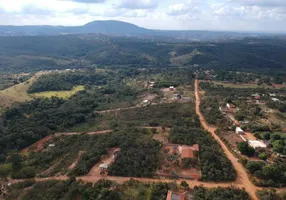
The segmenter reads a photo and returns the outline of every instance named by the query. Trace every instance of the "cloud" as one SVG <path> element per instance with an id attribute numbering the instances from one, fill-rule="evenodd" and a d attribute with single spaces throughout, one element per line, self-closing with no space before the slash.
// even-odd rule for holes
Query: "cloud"
<path id="1" fill-rule="evenodd" d="M 103 3 L 107 1 L 105 0 L 61 0 L 64 1 L 71 1 L 81 3 L 91 3 L 89 4 L 96 3 Z"/>
<path id="2" fill-rule="evenodd" d="M 286 1 L 284 0 L 230 0 L 229 2 L 235 3 L 246 6 L 250 6 L 267 7 L 286 7 Z"/>
<path id="3" fill-rule="evenodd" d="M 199 7 L 203 1 L 194 0 L 190 0 L 184 3 L 174 4 L 169 6 L 168 9 L 167 14 L 171 16 L 178 16 L 188 14 L 197 14 L 201 12 L 200 8 Z"/>
<path id="4" fill-rule="evenodd" d="M 158 5 L 158 0 L 122 0 L 115 6 L 119 8 L 134 9 L 153 9 L 157 7 Z"/>

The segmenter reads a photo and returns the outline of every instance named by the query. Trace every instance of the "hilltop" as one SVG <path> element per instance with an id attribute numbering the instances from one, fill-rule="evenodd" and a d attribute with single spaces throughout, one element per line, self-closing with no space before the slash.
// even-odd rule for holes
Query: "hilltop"
<path id="1" fill-rule="evenodd" d="M 165 37 L 181 39 L 196 40 L 206 40 L 229 39 L 237 38 L 252 37 L 267 36 L 267 34 L 257 33 L 241 33 L 237 32 L 217 31 L 191 30 L 183 30 L 185 31 L 177 30 L 154 30 L 143 28 L 133 24 L 125 22 L 113 20 L 107 20 L 105 21 L 93 21 L 82 26 L 0 26 L 0 35 L 5 36 L 24 36 L 45 35 L 58 35 L 73 34 L 92 33 L 121 36 L 156 37 Z"/>

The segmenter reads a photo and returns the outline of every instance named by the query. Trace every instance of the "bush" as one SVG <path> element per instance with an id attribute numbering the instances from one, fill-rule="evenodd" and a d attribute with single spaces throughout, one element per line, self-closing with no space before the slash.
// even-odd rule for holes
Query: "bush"
<path id="1" fill-rule="evenodd" d="M 255 149 L 249 146 L 250 145 L 246 142 L 240 142 L 242 143 L 238 143 L 237 148 L 238 146 L 238 149 L 241 153 L 250 157 L 254 155 L 255 153 Z"/>

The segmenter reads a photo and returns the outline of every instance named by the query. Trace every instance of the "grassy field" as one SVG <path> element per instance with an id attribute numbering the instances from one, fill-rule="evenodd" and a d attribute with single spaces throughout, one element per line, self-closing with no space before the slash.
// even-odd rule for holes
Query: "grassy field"
<path id="1" fill-rule="evenodd" d="M 34 76 L 28 80 L 24 82 L 11 87 L 4 90 L 0 91 L 0 112 L 3 111 L 4 108 L 7 107 L 11 106 L 14 102 L 21 102 L 28 101 L 32 99 L 33 98 L 29 96 L 27 92 L 28 89 L 35 80 L 42 75 L 45 74 L 50 73 L 46 71 L 42 71 L 37 73 Z"/>
<path id="2" fill-rule="evenodd" d="M 223 85 L 224 87 L 233 88 L 274 88 L 271 86 L 267 85 L 263 84 L 265 85 L 250 84 L 242 83 L 237 84 L 225 82 L 219 81 L 214 81 L 212 82 L 218 85 Z"/>
<path id="3" fill-rule="evenodd" d="M 79 91 L 80 91 L 84 90 L 84 86 L 77 86 L 72 89 L 73 90 L 67 91 L 50 91 L 35 93 L 34 93 L 30 96 L 37 97 L 43 97 L 50 98 L 54 96 L 57 97 L 66 99 L 67 98 L 68 98 L 73 95 Z"/>

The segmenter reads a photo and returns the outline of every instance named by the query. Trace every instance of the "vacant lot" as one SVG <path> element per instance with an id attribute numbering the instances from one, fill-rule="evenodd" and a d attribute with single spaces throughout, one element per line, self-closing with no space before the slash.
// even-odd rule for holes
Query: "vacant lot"
<path id="1" fill-rule="evenodd" d="M 261 85 L 254 84 L 238 83 L 237 84 L 228 82 L 218 81 L 213 81 L 215 84 L 219 85 L 223 85 L 224 87 L 233 88 L 273 88 L 272 86 L 266 85 L 265 84 Z"/>
<path id="2" fill-rule="evenodd" d="M 28 95 L 27 91 L 28 89 L 34 81 L 42 75 L 45 74 L 50 73 L 46 71 L 42 71 L 35 74 L 33 77 L 26 81 L 17 85 L 11 87 L 4 90 L 0 91 L 0 113 L 3 109 L 4 108 L 10 106 L 15 102 L 21 102 L 28 101 L 32 99 L 32 97 Z"/>
<path id="3" fill-rule="evenodd" d="M 77 86 L 72 89 L 73 90 L 67 91 L 50 91 L 35 93 L 34 93 L 30 96 L 37 97 L 47 97 L 45 98 L 57 97 L 61 98 L 66 99 L 70 97 L 80 91 L 84 90 L 84 86 Z"/>

